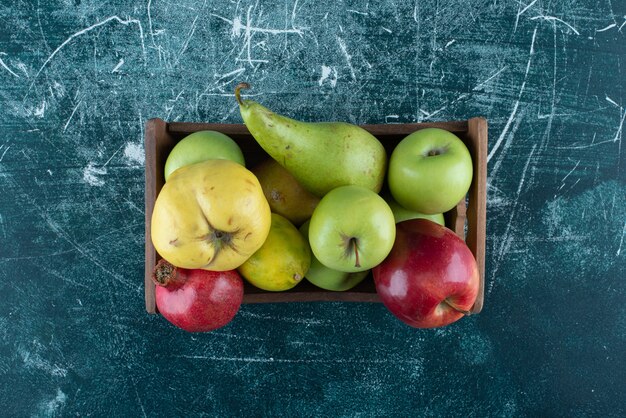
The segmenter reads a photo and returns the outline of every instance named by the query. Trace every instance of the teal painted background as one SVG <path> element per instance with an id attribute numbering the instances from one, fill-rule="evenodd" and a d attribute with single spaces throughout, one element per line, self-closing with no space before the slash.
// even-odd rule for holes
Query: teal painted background
<path id="1" fill-rule="evenodd" d="M 297 416 L 626 416 L 626 297 L 624 232 L 626 220 L 623 131 L 625 116 L 626 2 L 615 0 L 544 0 L 324 2 L 298 0 L 180 1 L 0 1 L 0 416 Z M 159 117 L 170 121 L 241 122 L 232 90 L 242 79 L 254 84 L 251 96 L 279 112 L 304 120 L 342 120 L 357 123 L 383 123 L 462 119 L 484 115 L 490 123 L 486 299 L 483 313 L 438 330 L 413 330 L 393 318 L 382 305 L 327 303 L 244 306 L 232 324 L 210 334 L 190 335 L 143 311 L 143 125 L 148 118 Z"/>

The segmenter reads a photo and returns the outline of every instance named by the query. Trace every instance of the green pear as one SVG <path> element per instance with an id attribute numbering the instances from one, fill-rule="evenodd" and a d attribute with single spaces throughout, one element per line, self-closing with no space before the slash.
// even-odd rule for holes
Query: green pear
<path id="1" fill-rule="evenodd" d="M 251 87 L 246 83 L 239 83 L 235 89 L 235 93 L 243 120 L 251 134 L 263 149 L 293 175 L 300 184 L 315 195 L 322 197 L 331 190 L 341 186 L 355 185 L 364 187 L 378 193 L 382 186 L 386 169 L 387 161 L 385 149 L 378 139 L 365 130 L 355 125 L 341 122 L 328 122 L 310 123 L 298 121 L 276 114 L 260 104 L 250 100 L 241 100 L 240 90 Z"/>

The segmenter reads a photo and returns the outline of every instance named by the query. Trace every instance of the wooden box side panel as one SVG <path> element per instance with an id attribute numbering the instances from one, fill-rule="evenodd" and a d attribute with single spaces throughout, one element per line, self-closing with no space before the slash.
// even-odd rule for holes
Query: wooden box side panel
<path id="1" fill-rule="evenodd" d="M 156 198 L 164 183 L 164 167 L 166 158 L 176 142 L 167 131 L 167 125 L 162 119 L 149 119 L 146 124 L 144 142 L 145 152 L 145 275 L 144 279 L 145 283 L 145 301 L 147 313 L 156 313 L 155 296 L 155 286 L 151 279 L 153 269 L 157 262 L 158 258 L 156 251 L 152 243 L 151 234 L 151 220 Z"/>
<path id="2" fill-rule="evenodd" d="M 469 140 L 467 144 L 473 159 L 473 178 L 469 193 L 469 204 L 467 209 L 468 225 L 466 243 L 473 253 L 477 262 L 480 276 L 480 284 L 477 298 L 471 313 L 479 313 L 482 309 L 484 302 L 485 274 L 486 239 L 486 195 L 488 127 L 485 118 L 473 118 L 468 121 L 468 131 L 467 135 Z"/>

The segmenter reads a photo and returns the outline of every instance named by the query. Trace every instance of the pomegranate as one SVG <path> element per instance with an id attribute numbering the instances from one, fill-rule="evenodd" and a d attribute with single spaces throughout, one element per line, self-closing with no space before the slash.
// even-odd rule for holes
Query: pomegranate
<path id="1" fill-rule="evenodd" d="M 236 270 L 224 271 L 210 271 L 206 270 L 177 268 L 165 260 L 160 260 L 155 267 L 152 278 L 156 285 L 156 305 L 160 313 L 170 322 L 180 328 L 189 332 L 201 332 L 212 331 L 225 325 L 231 321 L 239 310 L 244 294 L 242 279 Z"/>

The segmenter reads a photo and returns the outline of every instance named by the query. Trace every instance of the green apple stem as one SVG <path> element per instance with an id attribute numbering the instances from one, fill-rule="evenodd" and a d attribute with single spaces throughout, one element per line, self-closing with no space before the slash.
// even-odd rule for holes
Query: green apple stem
<path id="1" fill-rule="evenodd" d="M 360 268 L 361 267 L 359 259 L 359 255 L 357 243 L 357 239 L 355 238 L 351 238 L 350 241 L 354 248 L 355 258 L 356 258 L 355 262 L 355 266 L 356 268 Z"/>
<path id="2" fill-rule="evenodd" d="M 235 96 L 238 103 L 243 107 L 244 103 L 240 97 L 240 93 L 241 89 L 250 89 L 251 87 L 249 83 L 245 82 L 240 82 L 235 88 Z"/>
<path id="3" fill-rule="evenodd" d="M 467 316 L 471 315 L 471 311 L 464 310 L 460 308 L 451 302 L 447 299 L 445 299 L 442 301 L 454 310 L 463 314 Z"/>

